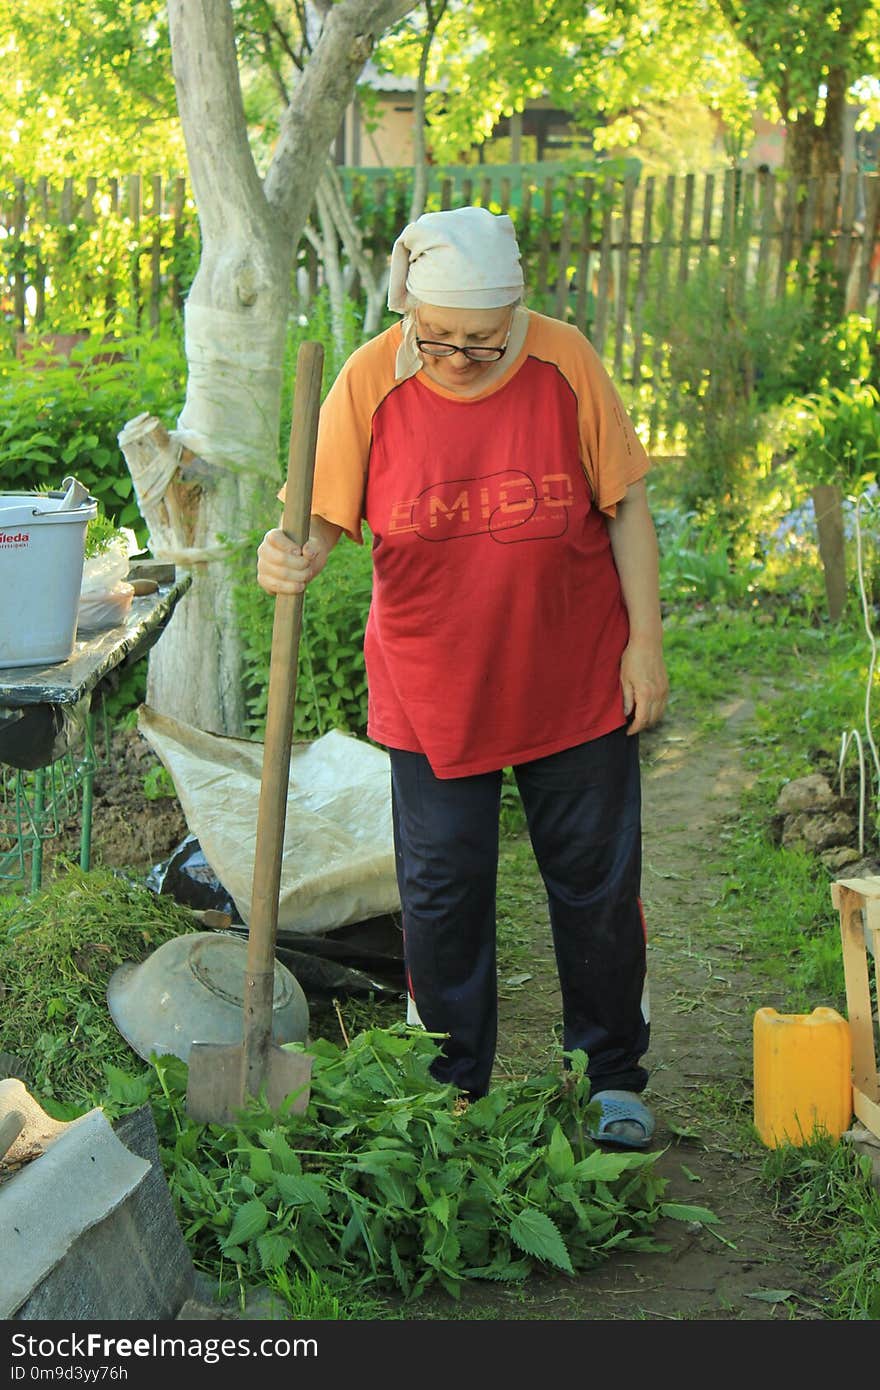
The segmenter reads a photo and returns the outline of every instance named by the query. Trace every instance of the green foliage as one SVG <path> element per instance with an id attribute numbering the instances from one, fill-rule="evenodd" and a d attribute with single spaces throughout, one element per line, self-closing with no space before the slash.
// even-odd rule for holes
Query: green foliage
<path id="1" fill-rule="evenodd" d="M 172 778 L 164 766 L 156 765 L 149 770 L 144 777 L 143 794 L 147 800 L 159 800 L 165 798 L 171 798 L 176 796 L 176 790 Z"/>
<path id="2" fill-rule="evenodd" d="M 182 168 L 186 159 L 176 111 L 166 8 L 162 0 L 7 0 L 0 10 L 0 49 L 4 58 L 5 94 L 0 125 L 2 136 L 1 168 L 21 176 L 38 174 L 62 179 L 74 165 L 90 164 L 89 172 L 137 170 L 145 164 L 172 159 Z"/>
<path id="3" fill-rule="evenodd" d="M 300 643 L 294 733 L 295 738 L 314 739 L 332 729 L 342 729 L 364 737 L 367 723 L 367 690 L 363 650 L 363 637 L 371 594 L 372 570 L 369 546 L 358 547 L 344 539 L 334 548 L 321 575 L 306 588 Z M 236 586 L 236 602 L 245 639 L 248 727 L 253 736 L 261 737 L 266 717 L 274 600 L 257 585 L 251 574 Z M 254 536 L 250 555 L 261 537 Z"/>
<path id="4" fill-rule="evenodd" d="M 395 1289 L 411 1300 L 435 1282 L 457 1298 L 468 1279 L 520 1281 L 538 1269 L 571 1274 L 600 1264 L 613 1251 L 661 1250 L 654 1231 L 661 1217 L 711 1223 L 712 1212 L 664 1204 L 665 1181 L 654 1172 L 658 1155 L 602 1153 L 585 1135 L 595 1116 L 582 1052 L 572 1054 L 568 1085 L 559 1072 L 499 1085 L 490 1095 L 463 1108 L 455 1104 L 456 1088 L 434 1082 L 428 1070 L 438 1051 L 437 1037 L 398 1025 L 363 1031 L 343 1050 L 325 1039 L 287 1047 L 313 1056 L 313 1073 L 307 1113 L 272 1112 L 254 1102 L 236 1125 L 194 1126 L 185 1115 L 186 1067 L 175 1059 L 158 1057 L 153 1087 L 122 1078 L 114 1099 L 125 1108 L 150 1098 L 157 1118 L 163 1161 L 185 1238 L 199 1266 L 220 1276 L 233 1264 L 247 1286 L 275 1273 L 275 1290 L 284 1291 L 277 1271 L 316 1276 L 332 1290 Z"/>
<path id="5" fill-rule="evenodd" d="M 20 361 L 0 358 L 0 486 L 7 492 L 57 489 L 64 475 L 74 474 L 98 500 L 103 514 L 116 525 L 132 527 L 141 543 L 147 536 L 128 471 L 116 438 L 125 421 L 144 410 L 161 416 L 176 414 L 182 404 L 185 367 L 181 344 L 166 334 L 159 338 L 135 338 L 119 341 L 108 355 L 107 345 L 93 339 L 75 346 L 69 357 L 49 358 L 37 347 Z"/>
<path id="6" fill-rule="evenodd" d="M 121 529 L 109 518 L 100 509 L 95 518 L 89 521 L 86 527 L 84 547 L 84 559 L 91 559 L 106 553 L 113 546 L 120 542 L 125 543 L 125 536 Z"/>
<path id="7" fill-rule="evenodd" d="M 761 433 L 760 412 L 788 394 L 793 350 L 808 321 L 808 304 L 795 293 L 777 302 L 765 302 L 758 287 L 743 287 L 736 263 L 701 268 L 675 298 L 674 314 L 667 308 L 656 311 L 652 329 L 668 340 L 668 396 L 665 400 L 667 424 L 685 428 L 688 451 L 678 480 L 679 502 L 687 511 L 714 512 L 732 537 L 749 525 L 748 512 Z"/>
<path id="8" fill-rule="evenodd" d="M 803 1147 L 783 1146 L 767 1153 L 761 1175 L 776 1192 L 777 1206 L 787 1222 L 810 1241 L 808 1247 L 820 1251 L 823 1271 L 830 1262 L 835 1269 L 829 1287 L 834 1299 L 829 1316 L 842 1320 L 877 1320 L 880 1316 L 880 1195 L 872 1181 L 872 1164 L 869 1156 L 856 1152 L 850 1145 L 823 1141 Z"/>
<path id="9" fill-rule="evenodd" d="M 835 484 L 846 494 L 858 494 L 876 480 L 880 461 L 880 393 L 875 386 L 866 382 L 851 384 L 848 388 L 830 387 L 804 398 L 799 402 L 802 418 L 796 450 L 800 476 L 806 482 Z"/>

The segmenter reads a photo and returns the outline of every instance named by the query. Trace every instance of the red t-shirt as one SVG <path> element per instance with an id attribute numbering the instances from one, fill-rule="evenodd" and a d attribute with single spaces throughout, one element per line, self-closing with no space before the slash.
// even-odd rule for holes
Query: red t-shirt
<path id="1" fill-rule="evenodd" d="M 373 594 L 365 638 L 370 737 L 385 746 L 424 753 L 438 778 L 477 774 L 544 756 L 610 732 L 624 723 L 619 668 L 629 628 L 605 518 L 649 463 L 596 351 L 575 328 L 532 313 L 523 347 L 505 374 L 480 396 L 456 396 L 419 373 L 398 382 L 394 377 L 399 324 L 357 350 L 345 365 L 322 406 L 312 510 L 360 540 L 363 520 L 373 537 Z"/>

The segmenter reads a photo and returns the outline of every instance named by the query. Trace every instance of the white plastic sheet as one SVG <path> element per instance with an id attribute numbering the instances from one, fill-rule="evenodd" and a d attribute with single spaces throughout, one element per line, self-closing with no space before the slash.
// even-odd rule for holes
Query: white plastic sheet
<path id="1" fill-rule="evenodd" d="M 278 937 L 313 934 L 399 910 L 391 823 L 390 762 L 384 751 L 345 733 L 332 731 L 314 742 L 292 748 L 278 912 Z M 210 734 L 174 720 L 142 704 L 138 713 L 139 728 L 171 776 L 191 834 L 196 835 L 206 858 L 247 924 L 249 920 L 263 747 L 261 743 Z"/>

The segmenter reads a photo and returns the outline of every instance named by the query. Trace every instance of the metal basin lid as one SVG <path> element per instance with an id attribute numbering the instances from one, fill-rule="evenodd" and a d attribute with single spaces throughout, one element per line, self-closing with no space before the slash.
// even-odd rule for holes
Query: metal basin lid
<path id="1" fill-rule="evenodd" d="M 171 1053 L 186 1062 L 193 1042 L 241 1043 L 243 1030 L 243 994 L 247 957 L 247 942 L 233 933 L 210 932 L 185 934 L 167 941 L 140 964 L 127 962 L 118 967 L 108 982 L 107 997 L 110 1014 L 118 1030 L 140 1056 L 149 1061 L 150 1053 Z M 309 1015 L 307 1000 L 294 974 L 276 959 L 273 1001 L 273 1038 L 276 1043 L 307 1040 Z"/>

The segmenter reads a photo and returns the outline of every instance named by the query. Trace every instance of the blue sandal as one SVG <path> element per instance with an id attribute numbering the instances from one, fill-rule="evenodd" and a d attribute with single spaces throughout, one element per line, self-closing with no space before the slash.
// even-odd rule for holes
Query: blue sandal
<path id="1" fill-rule="evenodd" d="M 601 1114 L 598 1123 L 590 1133 L 590 1138 L 597 1142 L 614 1144 L 624 1148 L 645 1149 L 653 1137 L 655 1126 L 654 1117 L 636 1093 L 623 1090 L 605 1090 L 594 1094 L 590 1100 L 598 1102 L 601 1108 Z"/>

